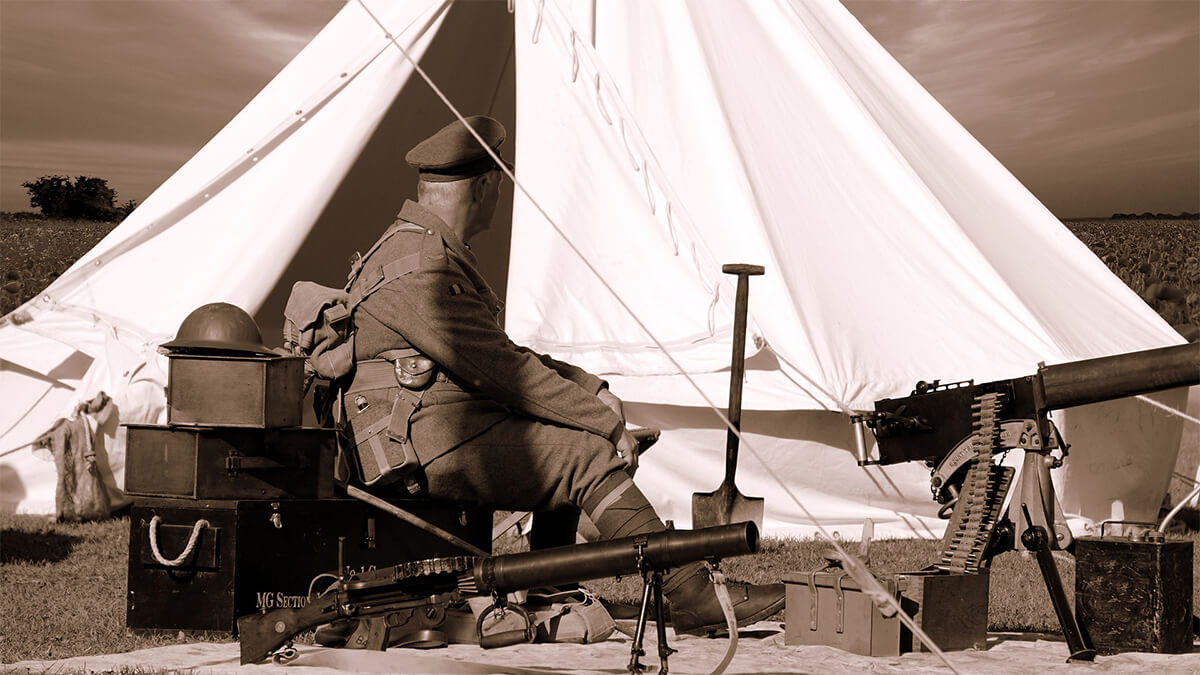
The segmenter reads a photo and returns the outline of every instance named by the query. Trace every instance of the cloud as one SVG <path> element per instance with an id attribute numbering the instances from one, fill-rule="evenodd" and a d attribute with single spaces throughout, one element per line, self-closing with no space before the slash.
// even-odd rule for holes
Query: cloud
<path id="1" fill-rule="evenodd" d="M 134 2 L 110 0 L 52 2 L 6 3 L 2 29 L 4 137 L 62 138 L 88 126 L 93 134 L 113 140 L 146 139 L 155 143 L 177 138 L 180 129 L 199 129 L 207 139 L 287 63 L 335 12 L 338 5 L 330 2 Z"/>
<path id="2" fill-rule="evenodd" d="M 1136 172 L 1185 172 L 1191 176 L 1200 159 L 1200 3 L 1157 0 L 1103 2 L 1003 0 L 984 2 L 885 2 L 846 0 L 846 5 L 897 60 L 994 155 L 1021 176 L 1056 172 L 1051 189 L 1082 195 L 1103 193 L 1117 200 L 1153 202 L 1145 181 L 1136 180 Z M 1059 205 L 1085 214 L 1091 211 L 1087 204 Z M 1105 165 L 1105 182 L 1094 182 L 1098 165 Z M 1036 195 L 1048 203 L 1057 201 L 1050 191 Z M 1194 187 L 1191 202 L 1200 201 L 1200 186 Z M 1128 175 L 1124 184 L 1112 176 Z"/>
<path id="3" fill-rule="evenodd" d="M 973 3 L 933 2 L 861 3 L 850 0 L 847 4 L 886 47 L 933 95 L 965 124 L 1033 112 L 1011 127 L 1021 136 L 1036 135 L 1038 130 L 1058 127 L 1067 121 L 1073 108 L 1094 103 L 1095 98 L 1197 89 L 1200 4 L 1173 2 L 985 2 Z M 1178 56 L 1168 64 L 1162 63 L 1164 54 L 1175 49 Z"/>
<path id="4" fill-rule="evenodd" d="M 19 181 L 53 172 L 104 176 L 125 197 L 141 198 L 214 135 L 309 41 L 343 4 L 332 0 L 231 2 L 165 2 L 154 0 L 44 0 L 40 2 L 5 2 L 0 31 L 0 130 L 3 134 L 3 208 L 28 208 Z"/>

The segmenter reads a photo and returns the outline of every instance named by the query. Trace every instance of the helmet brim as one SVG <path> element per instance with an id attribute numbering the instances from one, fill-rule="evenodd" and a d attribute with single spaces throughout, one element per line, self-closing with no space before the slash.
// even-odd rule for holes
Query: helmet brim
<path id="1" fill-rule="evenodd" d="M 202 353 L 206 352 L 239 353 L 276 357 L 281 356 L 266 345 L 246 342 L 234 342 L 200 339 L 179 339 L 159 345 L 161 348 L 172 352 L 195 352 Z"/>

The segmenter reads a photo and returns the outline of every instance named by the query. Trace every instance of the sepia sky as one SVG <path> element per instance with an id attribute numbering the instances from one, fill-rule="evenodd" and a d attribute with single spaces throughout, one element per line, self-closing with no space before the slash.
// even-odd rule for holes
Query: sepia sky
<path id="1" fill-rule="evenodd" d="M 1105 216 L 1114 212 L 1200 212 L 1200 0 L 846 0 L 845 4 L 879 41 L 973 134 L 1059 217 Z M 119 192 L 118 201 L 143 199 L 213 135 L 343 6 L 339 0 L 0 0 L 0 210 L 30 209 L 22 181 L 49 174 L 101 176 Z"/>

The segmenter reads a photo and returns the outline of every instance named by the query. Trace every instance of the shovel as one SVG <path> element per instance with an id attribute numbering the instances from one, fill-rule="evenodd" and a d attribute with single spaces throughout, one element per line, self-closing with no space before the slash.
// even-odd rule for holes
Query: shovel
<path id="1" fill-rule="evenodd" d="M 692 528 L 699 528 L 753 521 L 761 532 L 764 511 L 764 499 L 760 497 L 746 497 L 737 490 L 735 483 L 739 438 L 734 430 L 740 430 L 741 404 L 745 365 L 744 351 L 746 338 L 749 280 L 749 276 L 764 274 L 763 266 L 744 264 L 727 264 L 722 267 L 723 273 L 737 275 L 738 281 L 736 297 L 730 391 L 727 415 L 732 428 L 727 433 L 726 459 L 724 481 L 715 491 L 706 493 L 694 493 L 692 500 Z"/>

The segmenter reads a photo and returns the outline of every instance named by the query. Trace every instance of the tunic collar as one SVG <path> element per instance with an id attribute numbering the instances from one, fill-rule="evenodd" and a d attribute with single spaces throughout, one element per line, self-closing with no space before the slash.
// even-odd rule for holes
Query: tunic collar
<path id="1" fill-rule="evenodd" d="M 454 231 L 437 215 L 413 200 L 406 200 L 399 214 L 399 218 L 433 231 L 440 235 L 455 254 L 470 261 L 472 265 L 476 265 L 476 259 L 472 251 L 462 242 Z"/>

